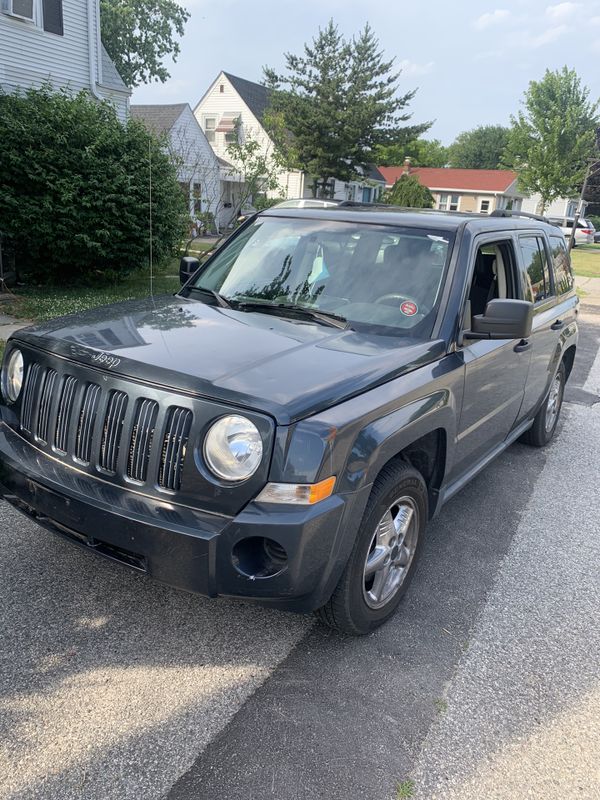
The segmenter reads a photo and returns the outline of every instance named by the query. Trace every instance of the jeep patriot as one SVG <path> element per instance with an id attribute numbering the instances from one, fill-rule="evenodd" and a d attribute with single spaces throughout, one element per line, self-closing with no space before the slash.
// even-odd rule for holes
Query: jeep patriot
<path id="1" fill-rule="evenodd" d="M 291 610 L 317 612 L 325 623 L 350 634 L 366 634 L 393 615 L 412 578 L 429 518 L 493 458 L 518 439 L 543 447 L 554 435 L 576 350 L 578 304 L 563 233 L 543 220 L 506 212 L 488 216 L 388 208 L 386 207 L 274 208 L 251 217 L 203 263 L 183 258 L 183 286 L 177 295 L 123 303 L 55 320 L 17 332 L 7 344 L 2 371 L 0 413 L 0 492 L 6 501 L 48 529 L 83 547 L 176 587 L 209 596 L 239 597 Z"/>

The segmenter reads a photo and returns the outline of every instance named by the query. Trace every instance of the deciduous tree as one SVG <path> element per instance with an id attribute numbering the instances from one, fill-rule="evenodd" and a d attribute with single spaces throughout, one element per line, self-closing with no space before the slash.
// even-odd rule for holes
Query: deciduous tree
<path id="1" fill-rule="evenodd" d="M 164 65 L 164 60 L 167 56 L 175 60 L 181 50 L 175 36 L 183 36 L 185 24 L 190 14 L 174 0 L 100 0 L 102 41 L 124 82 L 131 87 L 154 81 L 164 82 L 171 76 Z"/>
<path id="2" fill-rule="evenodd" d="M 565 67 L 559 71 L 547 70 L 542 80 L 530 82 L 523 101 L 524 109 L 513 119 L 504 161 L 519 172 L 520 186 L 523 190 L 541 194 L 541 214 L 551 201 L 560 197 L 570 197 L 578 195 L 587 167 L 595 152 L 596 129 L 598 125 L 598 102 L 589 101 L 589 88 L 582 85 L 576 72 Z"/>
<path id="3" fill-rule="evenodd" d="M 407 142 L 378 147 L 376 153 L 376 163 L 381 166 L 401 166 L 404 162 L 406 157 L 410 157 L 412 166 L 443 168 L 448 164 L 448 149 L 437 139 L 430 140 L 418 138 Z"/>
<path id="4" fill-rule="evenodd" d="M 503 154 L 508 142 L 509 128 L 499 125 L 485 125 L 459 134 L 452 145 L 448 148 L 449 164 L 452 168 L 475 169 L 498 169 L 501 164 Z"/>

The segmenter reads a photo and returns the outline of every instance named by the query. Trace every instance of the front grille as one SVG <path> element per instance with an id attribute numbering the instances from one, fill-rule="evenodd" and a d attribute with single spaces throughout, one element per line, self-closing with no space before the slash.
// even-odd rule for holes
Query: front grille
<path id="1" fill-rule="evenodd" d="M 141 483 L 146 482 L 148 466 L 158 413 L 158 402 L 143 398 L 139 400 L 136 407 L 131 439 L 127 471 L 128 477 Z"/>
<path id="2" fill-rule="evenodd" d="M 187 409 L 179 407 L 170 407 L 164 432 L 159 473 L 159 485 L 169 490 L 176 491 L 180 489 L 183 464 L 192 420 L 192 413 Z"/>
<path id="3" fill-rule="evenodd" d="M 52 369 L 47 369 L 44 376 L 42 387 L 40 394 L 39 407 L 37 423 L 37 437 L 42 443 L 47 443 L 48 439 L 49 425 L 51 405 L 53 398 L 57 375 L 56 371 Z"/>
<path id="4" fill-rule="evenodd" d="M 32 428 L 33 416 L 37 400 L 39 384 L 42 370 L 41 366 L 37 363 L 33 363 L 28 370 L 23 393 L 21 419 L 21 429 L 28 433 L 32 433 Z"/>
<path id="5" fill-rule="evenodd" d="M 23 433 L 52 454 L 72 463 L 74 459 L 85 472 L 104 475 L 104 479 L 124 485 L 128 479 L 147 486 L 150 491 L 166 490 L 176 492 L 181 488 L 187 449 L 194 418 L 193 411 L 182 406 L 166 405 L 162 408 L 157 400 L 140 396 L 136 386 L 117 379 L 109 379 L 107 387 L 103 381 L 85 380 L 33 360 L 27 367 L 20 412 L 20 426 Z M 113 388 L 120 383 L 124 388 Z"/>
<path id="6" fill-rule="evenodd" d="M 55 449 L 61 454 L 66 455 L 68 447 L 68 439 L 70 422 L 74 401 L 77 384 L 77 380 L 72 376 L 67 375 L 63 379 L 62 387 L 57 412 L 55 431 Z"/>
<path id="7" fill-rule="evenodd" d="M 99 462 L 101 468 L 111 473 L 116 473 L 123 425 L 128 402 L 128 398 L 125 392 L 114 390 L 110 394 L 103 430 Z"/>
<path id="8" fill-rule="evenodd" d="M 83 396 L 80 409 L 75 447 L 75 458 L 86 465 L 90 462 L 93 434 L 101 388 L 97 384 L 89 383 L 86 387 Z"/>

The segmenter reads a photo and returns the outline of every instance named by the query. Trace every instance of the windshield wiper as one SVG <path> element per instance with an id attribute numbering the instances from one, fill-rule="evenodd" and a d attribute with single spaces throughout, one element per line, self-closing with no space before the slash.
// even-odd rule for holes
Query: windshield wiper
<path id="1" fill-rule="evenodd" d="M 296 316 L 304 318 L 309 318 L 327 325 L 341 329 L 348 329 L 350 326 L 346 318 L 332 312 L 328 312 L 291 304 L 247 301 L 238 301 L 234 306 L 235 310 L 250 311 L 261 311 L 283 315 Z"/>
<path id="2" fill-rule="evenodd" d="M 216 301 L 217 305 L 221 307 L 231 309 L 232 307 L 228 300 L 217 292 L 211 289 L 205 287 L 195 286 L 187 287 L 187 291 L 192 292 L 196 292 L 207 295 L 213 297 Z"/>

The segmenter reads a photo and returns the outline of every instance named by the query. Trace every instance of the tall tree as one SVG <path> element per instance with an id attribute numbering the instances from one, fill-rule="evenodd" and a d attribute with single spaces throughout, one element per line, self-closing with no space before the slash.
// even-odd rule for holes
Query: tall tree
<path id="1" fill-rule="evenodd" d="M 124 82 L 131 87 L 154 81 L 166 82 L 170 75 L 163 62 L 165 57 L 171 57 L 174 61 L 181 50 L 175 37 L 183 35 L 185 23 L 191 15 L 173 0 L 100 0 L 101 26 L 102 41 Z"/>
<path id="2" fill-rule="evenodd" d="M 508 142 L 509 129 L 500 125 L 484 125 L 471 130 L 460 133 L 448 150 L 450 166 L 455 168 L 472 169 L 498 169 L 501 164 L 503 154 Z"/>
<path id="3" fill-rule="evenodd" d="M 524 97 L 524 110 L 511 119 L 512 125 L 504 161 L 519 172 L 521 189 L 541 195 L 541 214 L 551 201 L 559 197 L 570 197 L 578 194 L 588 165 L 595 152 L 595 132 L 598 125 L 598 102 L 589 101 L 589 89 L 582 85 L 577 73 L 565 67 L 559 71 L 547 70 L 541 81 L 531 81 Z"/>
<path id="4" fill-rule="evenodd" d="M 393 71 L 393 60 L 385 60 L 377 39 L 368 23 L 355 39 L 345 40 L 334 23 L 330 21 L 305 48 L 302 56 L 286 53 L 286 75 L 265 67 L 265 82 L 271 90 L 271 107 L 264 120 L 279 149 L 285 154 L 288 165 L 302 169 L 316 178 L 315 184 L 322 187 L 333 177 L 348 181 L 360 175 L 375 159 L 376 147 L 415 138 L 427 130 L 430 124 L 403 126 L 412 116 L 406 110 L 417 90 L 398 96 L 397 85 L 400 73 Z"/>
<path id="5" fill-rule="evenodd" d="M 410 157 L 413 166 L 442 168 L 448 164 L 448 148 L 443 145 L 440 140 L 436 139 L 429 140 L 421 138 L 416 138 L 404 144 L 401 143 L 381 146 L 376 149 L 376 164 L 383 166 L 401 166 L 404 162 L 406 157 Z"/>

